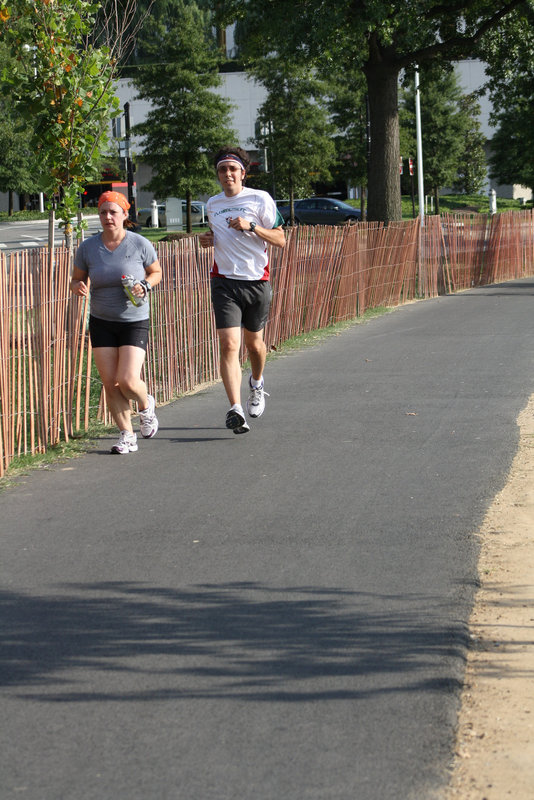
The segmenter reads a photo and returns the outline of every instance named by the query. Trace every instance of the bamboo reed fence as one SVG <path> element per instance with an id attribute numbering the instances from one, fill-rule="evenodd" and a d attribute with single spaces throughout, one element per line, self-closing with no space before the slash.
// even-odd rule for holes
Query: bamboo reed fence
<path id="1" fill-rule="evenodd" d="M 337 227 L 301 227 L 287 232 L 287 246 L 270 252 L 273 301 L 264 336 L 269 350 L 292 336 L 361 316 L 367 309 L 388 306 L 534 274 L 534 219 L 532 211 L 516 211 L 495 215 L 457 214 L 426 218 L 422 228 L 418 220 L 388 224 L 366 223 Z M 47 248 L 0 254 L 0 477 L 16 456 L 39 453 L 89 426 L 91 420 L 111 421 L 99 380 L 92 365 L 91 348 L 87 333 L 88 302 L 69 293 L 71 258 L 68 250 L 56 247 L 54 269 L 50 268 Z M 219 377 L 219 356 L 209 290 L 209 272 L 213 252 L 200 248 L 196 237 L 157 245 L 164 278 L 150 297 L 152 328 L 144 376 L 159 405 Z"/>

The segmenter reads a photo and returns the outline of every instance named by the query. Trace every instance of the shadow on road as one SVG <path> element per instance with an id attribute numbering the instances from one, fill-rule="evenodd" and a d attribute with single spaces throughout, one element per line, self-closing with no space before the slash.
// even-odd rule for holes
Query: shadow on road
<path id="1" fill-rule="evenodd" d="M 466 631 L 462 623 L 446 627 L 437 599 L 415 595 L 407 597 L 413 611 L 394 611 L 401 598 L 307 587 L 279 588 L 253 583 L 196 586 L 184 591 L 128 583 L 62 585 L 54 598 L 4 592 L 0 596 L 1 617 L 4 621 L 0 661 L 0 686 L 33 688 L 18 697 L 49 702 L 104 701 L 152 701 L 160 699 L 210 698 L 289 702 L 360 699 L 377 692 L 449 692 L 458 689 L 449 664 L 464 654 Z"/>

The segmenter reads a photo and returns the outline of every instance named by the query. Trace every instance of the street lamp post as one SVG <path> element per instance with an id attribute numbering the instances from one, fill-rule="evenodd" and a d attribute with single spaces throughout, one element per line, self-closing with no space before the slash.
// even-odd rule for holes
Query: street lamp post
<path id="1" fill-rule="evenodd" d="M 124 105 L 125 127 L 125 145 L 126 165 L 128 189 L 128 201 L 130 204 L 130 217 L 135 223 L 136 217 L 136 188 L 134 184 L 133 173 L 133 165 L 130 153 L 130 105 L 128 101 Z"/>
<path id="2" fill-rule="evenodd" d="M 419 200 L 419 214 L 421 221 L 421 225 L 424 225 L 424 188 L 423 165 L 422 140 L 421 123 L 420 95 L 419 72 L 416 67 L 415 76 L 415 94 L 416 116 L 417 161 L 418 190 Z"/>
<path id="3" fill-rule="evenodd" d="M 33 46 L 26 44 L 22 45 L 22 49 L 28 52 L 32 51 L 32 59 L 34 71 L 34 78 L 37 78 L 37 68 L 35 64 L 35 53 L 37 48 L 34 44 Z M 44 196 L 43 192 L 38 192 L 39 202 L 39 211 L 44 213 Z"/>

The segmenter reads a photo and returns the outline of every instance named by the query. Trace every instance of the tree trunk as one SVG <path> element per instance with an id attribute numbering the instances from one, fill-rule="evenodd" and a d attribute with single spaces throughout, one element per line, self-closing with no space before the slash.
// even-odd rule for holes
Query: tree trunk
<path id="1" fill-rule="evenodd" d="M 400 146 L 399 141 L 398 97 L 398 84 L 399 68 L 395 65 L 388 64 L 385 59 L 377 55 L 371 56 L 365 67 L 370 115 L 371 142 L 368 172 L 367 220 L 383 221 L 398 220 L 402 219 L 399 173 Z"/>
<path id="2" fill-rule="evenodd" d="M 440 214 L 439 195 L 439 188 L 435 186 L 434 190 L 435 206 L 435 214 L 438 215 Z"/>
<path id="3" fill-rule="evenodd" d="M 292 227 L 295 224 L 294 205 L 294 189 L 292 175 L 289 180 L 289 197 L 290 213 L 289 222 Z"/>
<path id="4" fill-rule="evenodd" d="M 65 239 L 65 245 L 72 255 L 73 249 L 73 228 L 70 222 L 65 225 L 64 231 Z"/>

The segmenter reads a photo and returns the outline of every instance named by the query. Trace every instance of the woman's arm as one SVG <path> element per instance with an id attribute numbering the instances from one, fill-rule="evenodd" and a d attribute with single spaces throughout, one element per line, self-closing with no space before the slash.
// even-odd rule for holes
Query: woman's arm
<path id="1" fill-rule="evenodd" d="M 132 293 L 137 297 L 144 297 L 146 293 L 144 283 L 149 283 L 149 291 L 154 288 L 162 280 L 162 272 L 159 260 L 157 260 L 145 268 L 145 278 L 143 282 L 136 282 L 132 289 Z"/>
<path id="2" fill-rule="evenodd" d="M 159 284 L 162 278 L 162 273 L 161 266 L 158 259 L 152 263 L 152 264 L 145 268 L 145 272 L 146 278 L 149 282 L 152 288 Z"/>
<path id="3" fill-rule="evenodd" d="M 86 297 L 89 295 L 89 289 L 87 285 L 87 273 L 78 267 L 74 266 L 71 279 L 70 286 L 72 293 L 79 296 Z"/>

